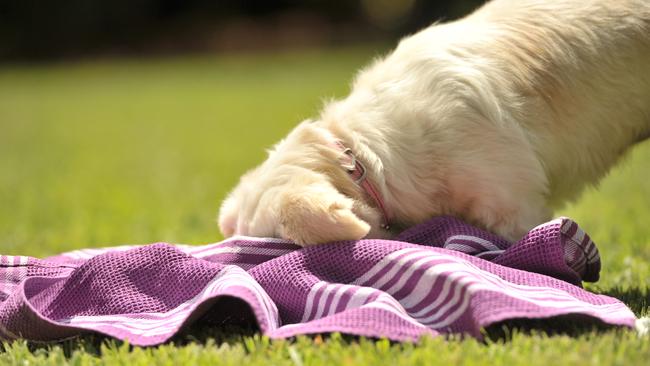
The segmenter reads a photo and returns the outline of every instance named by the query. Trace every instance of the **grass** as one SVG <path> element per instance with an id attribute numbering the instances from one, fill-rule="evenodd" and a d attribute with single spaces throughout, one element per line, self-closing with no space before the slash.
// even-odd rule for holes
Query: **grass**
<path id="1" fill-rule="evenodd" d="M 297 122 L 316 113 L 324 97 L 344 96 L 354 71 L 374 56 L 372 49 L 345 49 L 262 55 L 215 57 L 190 57 L 160 60 L 119 60 L 40 65 L 0 65 L 0 253 L 43 256 L 82 247 L 161 241 L 199 244 L 221 240 L 214 218 L 221 198 L 245 170 L 264 159 L 264 149 L 285 135 Z M 351 339 L 336 335 L 276 342 L 245 332 L 230 333 L 212 329 L 198 329 L 177 337 L 173 343 L 153 348 L 139 348 L 95 337 L 70 340 L 57 345 L 36 345 L 20 341 L 4 344 L 0 364 L 122 364 L 129 365 L 170 364 L 348 364 L 352 365 L 393 364 L 472 364 L 495 363 L 543 365 L 561 360 L 562 364 L 640 364 L 650 359 L 650 340 L 622 330 L 580 332 L 576 337 L 506 329 L 507 336 L 491 341 L 427 339 L 418 345 Z M 595 189 L 588 190 L 579 201 L 556 213 L 573 217 L 598 243 L 603 261 L 602 280 L 588 289 L 622 298 L 639 316 L 649 314 L 650 252 L 650 144 L 641 145 Z"/>

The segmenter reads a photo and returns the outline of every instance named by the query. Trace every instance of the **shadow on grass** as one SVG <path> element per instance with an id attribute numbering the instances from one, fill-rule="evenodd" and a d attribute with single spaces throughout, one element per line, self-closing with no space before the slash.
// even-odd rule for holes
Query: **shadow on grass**
<path id="1" fill-rule="evenodd" d="M 494 324 L 485 329 L 486 338 L 493 341 L 498 340 L 509 340 L 512 334 L 516 332 L 525 334 L 540 333 L 548 335 L 567 335 L 571 337 L 578 337 L 585 334 L 606 332 L 612 330 L 621 328 L 608 325 L 601 322 L 594 322 L 591 318 L 580 315 L 568 315 L 544 319 L 516 319 Z M 650 313 L 650 291 L 648 287 L 616 287 L 607 289 L 593 288 L 589 290 L 600 295 L 606 295 L 619 299 L 628 306 L 637 317 L 646 316 Z"/>
<path id="2" fill-rule="evenodd" d="M 534 335 L 542 334 L 546 336 L 567 336 L 575 338 L 589 334 L 598 334 L 620 329 L 620 327 L 606 324 L 584 315 L 568 315 L 542 319 L 514 319 L 494 324 L 484 329 L 483 333 L 486 342 L 510 342 L 515 334 Z"/>
<path id="3" fill-rule="evenodd" d="M 164 345 L 184 346 L 191 343 L 206 344 L 210 340 L 217 344 L 227 343 L 232 344 L 241 343 L 244 338 L 259 334 L 260 330 L 250 306 L 243 301 L 232 297 L 222 297 L 211 303 L 202 315 L 188 319 L 180 332 L 163 344 L 149 347 L 154 348 Z M 70 358 L 74 352 L 83 352 L 99 357 L 102 352 L 102 348 L 109 348 L 114 349 L 123 347 L 126 342 L 95 333 L 91 333 L 56 342 L 25 342 L 31 353 L 47 351 L 55 347 L 61 348 L 66 358 Z M 6 352 L 5 344 L 0 343 L 0 352 Z M 209 311 L 212 309 L 219 309 L 219 311 Z M 129 346 L 130 350 L 136 346 Z"/>
<path id="4" fill-rule="evenodd" d="M 592 318 L 581 315 L 569 315 L 543 319 L 516 319 L 498 323 L 491 326 L 485 329 L 486 338 L 493 341 L 498 340 L 509 340 L 514 332 L 526 334 L 541 333 L 551 336 L 556 335 L 564 335 L 575 337 L 591 333 L 601 333 L 620 328 L 608 325 L 601 322 L 595 322 Z M 613 297 L 618 299 L 624 303 L 634 312 L 637 317 L 646 316 L 650 313 L 650 292 L 648 287 L 617 287 L 606 289 L 593 288 L 589 290 L 595 293 Z"/>
<path id="5" fill-rule="evenodd" d="M 207 307 L 201 316 L 188 320 L 180 333 L 171 338 L 165 345 L 183 346 L 189 344 L 206 344 L 209 340 L 215 344 L 240 344 L 247 337 L 259 335 L 259 329 L 252 311 L 248 304 L 236 298 L 224 297 Z M 590 334 L 607 332 L 619 328 L 596 322 L 592 318 L 581 315 L 569 315 L 542 319 L 516 319 L 497 323 L 486 328 L 483 333 L 485 342 L 509 342 L 515 334 L 543 334 L 549 336 L 564 335 L 574 337 Z M 100 357 L 103 346 L 112 349 L 122 347 L 124 342 L 96 334 L 89 334 L 55 343 L 27 343 L 30 352 L 45 351 L 54 347 L 60 347 L 67 358 L 75 352 L 83 352 Z M 650 311 L 650 290 L 646 287 L 629 288 L 591 289 L 596 293 L 615 297 L 627 304 L 637 316 L 647 315 Z M 345 343 L 356 343 L 361 337 L 349 335 L 336 335 Z M 310 336 L 318 342 L 329 339 L 330 333 Z M 446 337 L 451 340 L 462 340 L 466 336 L 454 334 Z M 0 343 L 0 351 L 4 351 L 4 346 Z"/>
<path id="6" fill-rule="evenodd" d="M 602 289 L 596 288 L 591 290 L 596 293 L 613 297 L 618 299 L 625 303 L 637 316 L 647 316 L 650 312 L 650 287 L 629 287 L 627 288 L 619 287 L 607 289 Z"/>

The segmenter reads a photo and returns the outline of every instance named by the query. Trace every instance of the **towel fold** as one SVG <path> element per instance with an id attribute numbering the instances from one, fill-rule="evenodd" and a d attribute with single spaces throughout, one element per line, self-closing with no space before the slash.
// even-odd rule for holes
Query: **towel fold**
<path id="1" fill-rule="evenodd" d="M 405 231 L 393 240 L 365 240 L 333 243 L 305 248 L 277 239 L 236 237 L 214 244 L 194 246 L 159 243 L 148 245 L 78 250 L 43 259 L 21 256 L 0 256 L 0 339 L 23 338 L 34 341 L 54 341 L 91 332 L 126 340 L 135 345 L 154 345 L 167 341 L 184 326 L 207 314 L 220 318 L 249 316 L 262 332 L 274 339 L 306 334 L 337 332 L 372 337 L 385 337 L 396 341 L 415 340 L 422 336 L 459 333 L 480 337 L 482 328 L 508 319 L 541 319 L 563 315 L 578 322 L 634 327 L 636 319 L 631 310 L 617 299 L 588 292 L 581 288 L 581 281 L 597 281 L 601 263 L 596 247 L 589 237 L 569 218 L 560 218 L 534 228 L 520 242 L 512 243 L 450 217 L 439 217 Z M 233 297 L 248 306 L 231 306 Z"/>

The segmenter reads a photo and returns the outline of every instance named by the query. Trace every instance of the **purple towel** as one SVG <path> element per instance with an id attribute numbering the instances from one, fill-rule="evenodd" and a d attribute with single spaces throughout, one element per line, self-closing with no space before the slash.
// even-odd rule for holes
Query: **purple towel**
<path id="1" fill-rule="evenodd" d="M 396 340 L 414 340 L 424 335 L 462 333 L 480 337 L 481 328 L 510 319 L 538 319 L 564 315 L 577 321 L 633 327 L 636 318 L 627 306 L 614 298 L 590 293 L 581 288 L 581 281 L 597 281 L 600 264 L 597 249 L 588 236 L 570 219 L 560 218 L 535 228 L 522 240 L 511 245 L 504 240 L 449 217 L 441 217 L 408 230 L 394 240 L 366 240 L 328 244 L 303 249 L 283 240 L 239 237 L 204 246 L 158 244 L 79 250 L 44 259 L 19 256 L 0 256 L 0 339 L 24 338 L 35 341 L 53 341 L 90 332 L 95 332 L 126 340 L 135 345 L 152 345 L 164 342 L 186 325 L 202 316 L 239 316 L 243 309 L 252 314 L 262 333 L 274 338 L 316 333 L 337 332 Z M 227 305 L 235 297 L 251 307 Z"/>

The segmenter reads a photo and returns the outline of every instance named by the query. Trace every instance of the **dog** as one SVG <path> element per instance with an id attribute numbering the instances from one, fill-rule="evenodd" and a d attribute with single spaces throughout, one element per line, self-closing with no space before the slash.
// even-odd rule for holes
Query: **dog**
<path id="1" fill-rule="evenodd" d="M 392 237 L 401 229 L 440 215 L 453 215 L 514 242 L 535 226 L 550 219 L 553 210 L 576 197 L 586 185 L 596 184 L 632 145 L 650 137 L 650 1 L 641 0 L 493 0 L 461 20 L 431 26 L 401 40 L 395 50 L 359 72 L 347 97 L 326 104 L 317 119 L 302 122 L 271 150 L 266 161 L 244 175 L 222 204 L 218 220 L 223 236 L 241 235 L 284 238 L 305 246 L 334 241 Z"/>

